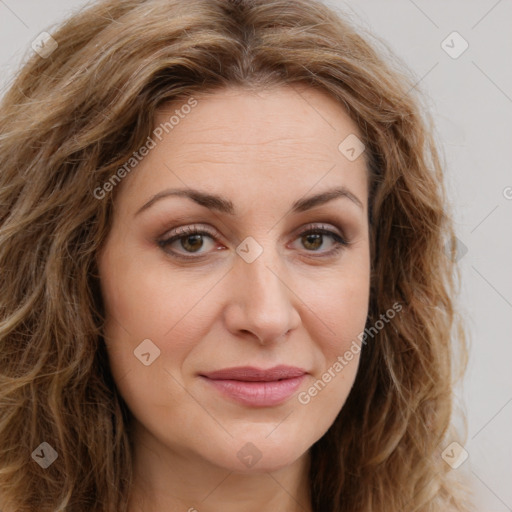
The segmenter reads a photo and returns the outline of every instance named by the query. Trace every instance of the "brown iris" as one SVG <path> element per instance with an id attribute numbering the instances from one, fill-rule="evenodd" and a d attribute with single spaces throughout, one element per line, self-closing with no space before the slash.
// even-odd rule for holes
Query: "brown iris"
<path id="1" fill-rule="evenodd" d="M 319 233 L 309 233 L 302 236 L 302 239 L 306 248 L 312 250 L 316 250 L 321 247 L 323 240 L 323 235 Z M 310 247 L 306 246 L 310 245 Z"/>
<path id="2" fill-rule="evenodd" d="M 193 234 L 187 236 L 181 240 L 181 244 L 184 249 L 189 252 L 197 252 L 203 245 L 203 240 L 201 234 Z"/>

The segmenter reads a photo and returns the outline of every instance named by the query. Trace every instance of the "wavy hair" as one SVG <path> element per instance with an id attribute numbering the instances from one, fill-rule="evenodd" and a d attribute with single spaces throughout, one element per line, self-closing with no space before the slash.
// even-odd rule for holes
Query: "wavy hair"
<path id="1" fill-rule="evenodd" d="M 430 121 L 423 115 L 412 76 L 396 67 L 384 48 L 371 43 L 337 13 L 316 0 L 102 0 L 72 15 L 51 33 L 59 46 L 48 56 L 31 55 L 21 68 L 0 104 L 0 501 L 3 511 L 126 512 L 133 469 L 127 407 L 118 393 L 109 369 L 102 333 L 104 314 L 96 258 L 110 228 L 115 189 L 102 201 L 93 194 L 144 143 L 151 132 L 155 111 L 166 102 L 233 85 L 251 88 L 301 84 L 317 88 L 339 101 L 359 127 L 366 146 L 370 184 L 371 284 L 368 325 L 373 325 L 390 305 L 399 302 L 404 310 L 362 349 L 360 366 L 352 391 L 330 430 L 311 447 L 310 485 L 314 512 L 436 512 L 466 509 L 464 493 L 459 497 L 441 453 L 450 440 L 453 384 L 466 364 L 466 340 L 454 303 L 458 280 L 454 265 L 453 228 L 448 213 L 441 166 Z M 57 461 L 43 471 L 30 457 L 41 442 L 48 442 L 58 453 Z"/>

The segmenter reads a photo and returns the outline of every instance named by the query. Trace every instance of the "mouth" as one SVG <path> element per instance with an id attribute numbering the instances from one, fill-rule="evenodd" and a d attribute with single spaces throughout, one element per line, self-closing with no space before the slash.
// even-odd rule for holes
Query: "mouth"
<path id="1" fill-rule="evenodd" d="M 223 396 L 238 403 L 252 407 L 269 407 L 281 404 L 290 398 L 298 388 L 308 373 L 301 368 L 281 365 L 268 369 L 263 369 L 252 367 L 241 367 L 229 368 L 201 374 L 201 378 Z"/>

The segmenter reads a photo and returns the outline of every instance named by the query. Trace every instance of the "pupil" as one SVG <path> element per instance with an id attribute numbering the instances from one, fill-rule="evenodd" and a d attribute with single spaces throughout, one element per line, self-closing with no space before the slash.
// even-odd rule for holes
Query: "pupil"
<path id="1" fill-rule="evenodd" d="M 196 235 L 190 235 L 184 239 L 182 241 L 182 245 L 185 250 L 190 250 L 190 252 L 194 252 L 201 248 L 203 244 L 202 243 L 202 235 L 198 234 L 194 234 Z"/>

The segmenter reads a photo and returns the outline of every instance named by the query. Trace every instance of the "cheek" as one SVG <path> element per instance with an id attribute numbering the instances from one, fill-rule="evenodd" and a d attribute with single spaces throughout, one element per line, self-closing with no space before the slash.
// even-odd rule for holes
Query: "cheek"
<path id="1" fill-rule="evenodd" d="M 331 360 L 344 352 L 351 343 L 364 329 L 368 313 L 369 299 L 370 275 L 368 256 L 368 252 L 363 250 L 352 255 L 340 264 L 340 270 L 318 280 L 318 287 L 316 293 L 305 294 L 305 301 L 316 314 L 319 332 L 327 333 L 322 340 L 324 354 Z M 320 331 L 321 324 L 323 327 Z"/>
<path id="2" fill-rule="evenodd" d="M 164 261 L 148 257 L 148 252 L 127 250 L 106 251 L 99 263 L 102 294 L 106 308 L 105 340 L 112 373 L 122 393 L 135 409 L 141 389 L 158 389 L 165 395 L 176 395 L 180 387 L 173 379 L 174 375 L 178 376 L 183 363 L 198 341 L 207 335 L 208 328 L 203 319 L 212 316 L 212 300 L 197 300 L 207 296 L 209 291 L 213 288 L 218 277 L 206 274 L 191 277 L 191 273 L 177 272 L 170 273 Z M 140 345 L 149 348 L 151 365 L 147 366 L 136 356 L 148 352 L 139 350 Z M 166 373 L 164 369 L 169 369 L 173 374 Z"/>
<path id="3" fill-rule="evenodd" d="M 148 261 L 144 254 L 137 255 L 132 252 L 129 258 L 120 251 L 115 254 L 106 254 L 100 271 L 101 287 L 107 314 L 104 330 L 110 369 L 119 391 L 135 418 L 149 418 L 154 421 L 161 417 L 163 421 L 172 421 L 164 415 L 185 406 L 179 369 L 193 346 L 194 336 L 191 332 L 191 323 L 194 319 L 194 304 L 197 300 L 199 285 L 187 288 L 184 275 L 174 274 L 172 281 L 165 278 L 165 270 L 161 265 Z"/>
<path id="4" fill-rule="evenodd" d="M 207 275 L 191 277 L 191 273 L 177 272 L 170 273 L 165 261 L 155 258 L 153 253 L 142 250 L 129 249 L 113 253 L 106 253 L 101 263 L 101 286 L 108 317 L 117 323 L 129 333 L 132 339 L 141 339 L 150 338 L 161 339 L 174 330 L 193 309 L 199 298 L 205 295 L 215 282 L 212 276 Z"/>
<path id="5" fill-rule="evenodd" d="M 364 330 L 367 318 L 369 294 L 368 281 L 363 274 L 357 278 L 354 274 L 351 279 L 340 280 L 337 284 L 325 289 L 323 294 L 318 296 L 314 305 L 312 301 L 312 310 L 321 312 L 317 317 L 313 315 L 309 330 L 312 339 L 316 341 L 317 349 L 321 352 L 321 356 L 313 374 L 297 396 L 299 407 L 304 407 L 304 412 L 316 418 L 317 434 L 323 435 L 334 421 L 342 408 L 353 386 L 358 369 L 361 349 L 361 334 Z M 315 332 L 324 332 L 324 336 L 315 335 Z"/>
<path id="6" fill-rule="evenodd" d="M 321 298 L 322 306 L 320 310 L 325 312 L 325 323 L 330 327 L 330 331 L 331 336 L 327 339 L 329 349 L 337 353 L 346 350 L 346 346 L 364 330 L 368 312 L 369 291 L 366 279 L 358 280 L 354 277 L 343 281 L 339 286 L 334 286 Z"/>
<path id="7" fill-rule="evenodd" d="M 368 251 L 362 251 L 346 259 L 338 271 L 327 278 L 317 280 L 320 286 L 317 293 L 305 295 L 304 301 L 315 314 L 311 314 L 308 331 L 312 339 L 321 353 L 320 361 L 302 394 L 298 396 L 299 403 L 305 405 L 310 404 L 311 410 L 317 410 L 323 417 L 326 425 L 333 420 L 343 405 L 352 387 L 357 373 L 361 349 L 361 336 L 365 327 L 368 313 L 370 276 L 368 256 Z"/>

